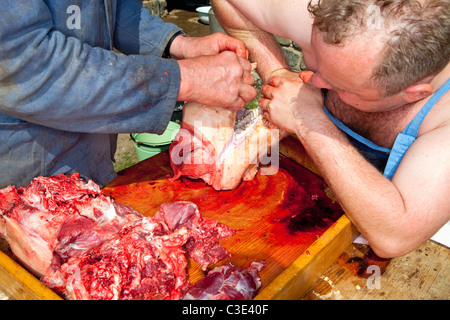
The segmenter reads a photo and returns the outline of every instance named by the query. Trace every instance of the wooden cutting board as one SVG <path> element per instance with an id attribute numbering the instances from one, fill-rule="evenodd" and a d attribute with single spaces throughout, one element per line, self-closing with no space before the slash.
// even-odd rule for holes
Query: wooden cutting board
<path id="1" fill-rule="evenodd" d="M 265 175 L 258 173 L 254 180 L 242 183 L 233 191 L 216 191 L 202 181 L 184 178 L 174 181 L 170 179 L 173 175 L 170 165 L 167 151 L 121 171 L 118 177 L 103 189 L 104 193 L 114 198 L 117 202 L 129 205 L 142 214 L 148 216 L 154 215 L 162 203 L 177 201 L 192 201 L 197 205 L 202 216 L 209 217 L 229 226 L 237 232 L 230 239 L 224 239 L 220 242 L 230 252 L 231 257 L 220 263 L 230 262 L 235 265 L 245 267 L 253 261 L 264 261 L 267 265 L 260 273 L 262 281 L 262 287 L 256 299 L 296 299 L 301 298 L 313 281 L 329 267 L 352 241 L 357 234 L 353 226 L 344 214 L 321 178 L 298 141 L 293 137 L 287 137 L 280 146 L 280 160 L 279 165 L 271 168 L 271 174 Z M 0 287 L 3 279 L 9 278 L 7 285 L 11 285 L 11 278 L 17 278 L 17 282 L 28 290 L 37 291 L 33 298 L 44 299 L 50 298 L 48 293 L 43 295 L 44 288 L 31 284 L 27 271 L 21 270 L 26 277 L 14 275 L 1 267 L 12 263 L 6 255 L 0 255 Z M 205 276 L 199 265 L 190 259 L 189 264 L 189 280 L 193 283 Z M 16 264 L 14 268 L 22 268 Z"/>
<path id="2" fill-rule="evenodd" d="M 254 180 L 241 183 L 236 189 L 229 191 L 216 191 L 202 181 L 184 178 L 174 181 L 170 179 L 173 175 L 167 151 L 122 171 L 119 177 L 104 188 L 105 194 L 111 196 L 118 202 L 127 204 L 143 214 L 150 216 L 154 215 L 162 203 L 177 201 L 192 201 L 197 205 L 202 216 L 212 218 L 227 225 L 236 231 L 235 236 L 221 242 L 231 254 L 230 258 L 223 262 L 230 262 L 235 265 L 245 267 L 253 261 L 265 261 L 266 267 L 261 271 L 262 287 L 257 299 L 297 299 L 304 293 L 312 280 L 321 274 L 340 254 L 351 242 L 355 234 L 350 223 L 328 189 L 296 138 L 290 136 L 284 140 L 280 147 L 280 152 L 288 156 L 280 156 L 280 165 L 269 170 L 274 174 L 264 175 L 258 173 Z M 190 281 L 195 282 L 204 276 L 198 264 L 190 260 L 189 273 Z"/>

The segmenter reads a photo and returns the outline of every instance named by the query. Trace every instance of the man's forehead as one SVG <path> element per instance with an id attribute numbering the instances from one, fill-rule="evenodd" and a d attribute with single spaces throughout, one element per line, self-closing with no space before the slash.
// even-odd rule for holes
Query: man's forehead
<path id="1" fill-rule="evenodd" d="M 321 32 L 313 31 L 311 40 L 311 44 L 318 66 L 318 70 L 322 75 L 330 84 L 347 91 L 351 91 L 352 87 L 357 87 L 367 84 L 371 78 L 372 72 L 379 60 L 382 49 L 381 39 L 375 35 L 372 36 L 372 40 L 359 36 L 349 39 L 341 45 L 331 45 L 324 42 Z"/>

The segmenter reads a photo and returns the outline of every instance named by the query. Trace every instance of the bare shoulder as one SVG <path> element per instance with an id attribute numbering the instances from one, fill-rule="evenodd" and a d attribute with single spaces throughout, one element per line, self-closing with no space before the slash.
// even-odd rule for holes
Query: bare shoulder
<path id="1" fill-rule="evenodd" d="M 416 157 L 418 152 L 427 158 L 431 158 L 430 162 L 443 162 L 447 166 L 449 177 L 450 175 L 450 148 L 447 147 L 450 145 L 450 92 L 448 92 L 440 99 L 439 99 L 426 116 L 419 130 L 417 139 L 412 146 L 412 152 L 413 150 Z"/>
<path id="2" fill-rule="evenodd" d="M 301 46 L 304 44 L 309 44 L 312 25 L 312 18 L 308 10 L 308 6 L 309 0 L 293 0 L 289 1 L 269 0 L 226 0 L 230 3 L 258 27 L 265 31 L 282 37 L 289 38 Z"/>
<path id="3" fill-rule="evenodd" d="M 450 123 L 447 119 L 446 123 L 441 121 L 440 125 L 418 137 L 413 143 L 406 153 L 395 174 L 392 181 L 400 193 L 408 211 L 409 219 L 405 219 L 412 233 L 420 239 L 428 239 L 440 229 L 450 218 L 450 197 L 447 196 L 450 192 L 450 147 Z"/>
<path id="4" fill-rule="evenodd" d="M 419 131 L 419 137 L 426 134 L 430 133 L 436 130 L 440 131 L 438 132 L 449 130 L 450 124 L 450 90 L 439 100 L 437 101 L 435 106 L 431 109 L 429 113 L 424 120 L 422 125 Z M 447 137 L 450 139 L 450 136 Z"/>
<path id="5" fill-rule="evenodd" d="M 450 192 L 450 147 L 450 114 L 446 113 L 446 119 L 439 119 L 439 116 L 444 117 L 444 110 L 441 111 L 431 115 L 432 118 L 426 123 L 429 128 L 418 136 L 406 153 L 401 163 L 393 180 L 396 184 L 400 182 L 400 177 L 406 182 L 404 186 L 419 185 L 424 187 L 428 185 L 434 186 L 428 189 L 424 188 L 421 191 L 424 196 L 428 193 L 430 198 L 439 193 L 436 188 L 446 193 Z M 448 205 L 450 205 L 450 198 L 444 197 Z"/>

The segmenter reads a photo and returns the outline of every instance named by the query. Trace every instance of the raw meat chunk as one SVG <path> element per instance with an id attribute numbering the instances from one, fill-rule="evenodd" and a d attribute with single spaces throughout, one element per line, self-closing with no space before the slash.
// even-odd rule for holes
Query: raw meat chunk
<path id="1" fill-rule="evenodd" d="M 207 276 L 200 280 L 191 287 L 183 297 L 183 300 L 248 300 L 253 299 L 261 285 L 261 281 L 258 273 L 264 267 L 264 263 L 258 262 L 252 262 L 249 268 L 245 269 L 230 265 L 230 264 L 219 267 L 217 267 L 208 273 Z"/>
<path id="2" fill-rule="evenodd" d="M 0 236 L 6 238 L 14 254 L 30 271 L 39 276 L 53 272 L 70 257 L 95 247 L 117 232 L 128 222 L 143 218 L 140 214 L 130 207 L 114 202 L 111 198 L 104 196 L 98 186 L 91 181 L 87 182 L 80 178 L 79 174 L 67 175 L 62 174 L 51 177 L 37 177 L 26 187 L 17 188 L 10 186 L 0 190 Z"/>
<path id="3" fill-rule="evenodd" d="M 168 234 L 163 225 L 156 219 L 145 217 L 127 225 L 111 239 L 104 242 L 99 246 L 76 257 L 71 258 L 50 277 L 45 277 L 41 280 L 51 288 L 70 299 L 99 299 L 103 300 L 130 299 L 179 299 L 188 283 L 187 276 L 187 262 L 182 245 L 186 242 L 188 235 L 187 229 L 182 227 L 175 232 Z"/>
<path id="4" fill-rule="evenodd" d="M 166 223 L 171 231 L 173 231 L 180 227 L 186 227 L 189 231 L 189 237 L 185 246 L 187 253 L 193 260 L 202 265 L 203 270 L 206 270 L 207 266 L 218 262 L 230 256 L 227 250 L 219 244 L 219 239 L 226 238 L 233 236 L 235 232 L 226 225 L 219 223 L 215 220 L 201 216 L 196 205 L 190 202 L 180 201 L 178 202 L 168 203 L 162 205 L 154 217 Z"/>
<path id="5" fill-rule="evenodd" d="M 259 107 L 250 109 L 244 108 L 237 111 L 224 108 L 203 105 L 188 101 L 183 108 L 183 116 L 181 128 L 169 149 L 171 165 L 174 172 L 174 181 L 181 176 L 202 179 L 216 190 L 228 190 L 236 188 L 241 182 L 253 179 L 257 172 L 260 163 L 266 157 L 265 164 L 278 165 L 277 154 L 272 147 L 277 145 L 280 139 L 288 134 L 277 129 L 270 129 L 267 120 L 262 117 L 262 111 Z M 256 70 L 256 63 L 252 63 L 252 69 Z M 272 156 L 267 157 L 269 150 Z"/>
<path id="6" fill-rule="evenodd" d="M 71 258 L 53 274 L 42 279 L 46 285 L 70 299 L 179 299 L 188 287 L 187 262 L 186 254 L 193 255 L 193 259 L 200 262 L 205 267 L 211 263 L 215 263 L 228 256 L 228 252 L 218 244 L 219 238 L 233 234 L 232 230 L 211 219 L 202 218 L 195 204 L 185 201 L 162 204 L 155 217 L 145 217 L 124 226 L 112 239 L 102 242 L 98 247 Z M 186 249 L 188 244 L 191 244 L 190 250 Z"/>
<path id="7" fill-rule="evenodd" d="M 190 287 L 187 270 L 187 255 L 191 257 L 205 269 L 209 264 L 216 263 L 230 255 L 219 243 L 220 239 L 233 236 L 234 230 L 210 218 L 202 217 L 195 203 L 184 201 L 162 204 L 154 217 L 144 217 L 130 207 L 116 202 L 111 198 L 104 195 L 97 185 L 91 181 L 86 182 L 77 174 L 35 178 L 28 187 L 16 188 L 12 186 L 0 190 L 0 235 L 6 239 L 17 258 L 47 285 L 68 299 L 180 299 Z M 217 288 L 217 279 L 222 279 L 221 293 L 215 293 L 211 298 L 220 299 L 246 299 L 252 296 L 261 283 L 257 273 L 261 264 L 252 265 L 248 270 L 231 267 L 221 267 L 215 271 L 201 284 L 203 288 L 208 284 L 214 286 L 206 291 L 214 293 Z"/>

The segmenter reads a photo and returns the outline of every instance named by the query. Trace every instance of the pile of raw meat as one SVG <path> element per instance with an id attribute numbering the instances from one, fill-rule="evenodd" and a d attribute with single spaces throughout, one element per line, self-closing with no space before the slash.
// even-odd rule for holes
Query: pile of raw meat
<path id="1" fill-rule="evenodd" d="M 50 177 L 36 177 L 27 188 L 10 186 L 0 190 L 0 235 L 7 240 L 14 255 L 44 283 L 67 299 L 252 299 L 261 285 L 258 273 L 263 267 L 263 263 L 253 262 L 247 269 L 226 265 L 214 269 L 204 278 L 193 285 L 189 283 L 187 271 L 187 255 L 202 266 L 203 270 L 229 256 L 227 250 L 219 244 L 219 240 L 233 235 L 234 231 L 217 221 L 201 216 L 196 205 L 185 201 L 163 204 L 153 217 L 145 217 L 130 207 L 116 202 L 111 198 L 104 195 L 95 183 L 81 179 L 78 174 L 60 175 Z"/>

